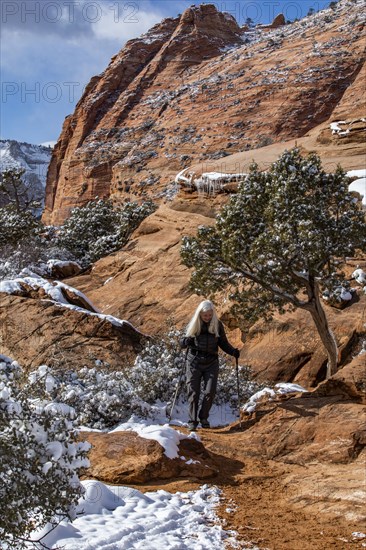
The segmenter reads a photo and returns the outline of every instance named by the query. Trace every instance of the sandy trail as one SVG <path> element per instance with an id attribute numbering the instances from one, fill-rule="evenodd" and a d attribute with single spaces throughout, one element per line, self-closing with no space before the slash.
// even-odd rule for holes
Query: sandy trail
<path id="1" fill-rule="evenodd" d="M 316 464 L 312 464 L 305 468 L 308 476 L 304 476 L 304 467 L 250 456 L 246 452 L 243 432 L 232 427 L 197 431 L 203 443 L 213 456 L 220 473 L 211 483 L 217 485 L 223 491 L 223 500 L 218 512 L 225 529 L 237 531 L 240 548 L 267 550 L 344 550 L 350 548 L 366 548 L 366 538 L 360 539 L 352 536 L 353 532 L 366 532 L 365 514 L 360 509 L 353 519 L 345 512 L 344 500 L 336 498 L 330 507 L 329 500 L 320 492 L 320 481 L 324 476 L 324 468 Z M 202 485 L 202 480 L 186 479 L 135 486 L 141 491 L 164 489 L 171 492 L 193 490 Z M 334 470 L 330 464 L 329 471 L 334 480 L 347 471 L 347 465 L 338 465 Z M 359 460 L 359 479 L 365 479 L 365 461 L 364 457 Z M 354 510 L 353 503 L 348 503 L 348 509 Z"/>

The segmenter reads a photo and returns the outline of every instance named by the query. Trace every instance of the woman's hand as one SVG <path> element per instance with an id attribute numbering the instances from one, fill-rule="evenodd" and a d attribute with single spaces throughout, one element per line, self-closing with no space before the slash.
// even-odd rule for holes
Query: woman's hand
<path id="1" fill-rule="evenodd" d="M 233 354 L 233 356 L 237 359 L 239 359 L 240 355 L 240 350 L 237 348 L 235 348 Z"/>

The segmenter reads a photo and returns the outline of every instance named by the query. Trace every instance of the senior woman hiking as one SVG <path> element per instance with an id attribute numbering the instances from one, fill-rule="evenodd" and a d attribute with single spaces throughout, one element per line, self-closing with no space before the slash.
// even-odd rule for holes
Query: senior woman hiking
<path id="1" fill-rule="evenodd" d="M 239 359 L 240 351 L 228 342 L 222 322 L 218 318 L 213 303 L 206 299 L 199 304 L 186 329 L 186 335 L 181 341 L 181 348 L 188 348 L 186 377 L 189 408 L 189 417 L 188 428 L 193 431 L 197 428 L 199 419 L 202 428 L 210 428 L 208 418 L 216 391 L 219 368 L 218 351 L 219 346 L 225 352 Z M 203 381 L 203 397 L 200 410 L 198 410 L 202 379 Z"/>

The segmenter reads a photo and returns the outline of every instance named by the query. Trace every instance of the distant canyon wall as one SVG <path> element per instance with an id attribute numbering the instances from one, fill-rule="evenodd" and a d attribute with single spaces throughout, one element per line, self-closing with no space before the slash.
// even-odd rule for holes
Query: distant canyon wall
<path id="1" fill-rule="evenodd" d="M 142 200 L 150 196 L 159 203 L 172 191 L 175 174 L 187 166 L 198 162 L 202 167 L 216 159 L 218 168 L 225 172 L 225 156 L 236 152 L 254 149 L 268 144 L 302 136 L 321 123 L 339 116 L 350 118 L 361 115 L 364 105 L 361 72 L 364 66 L 365 29 L 361 2 L 354 3 L 351 11 L 346 1 L 341 1 L 335 10 L 329 9 L 295 23 L 272 29 L 241 29 L 232 16 L 220 12 L 212 5 L 191 6 L 180 17 L 165 19 L 140 38 L 130 40 L 111 62 L 102 74 L 91 79 L 73 114 L 66 118 L 57 144 L 54 150 L 47 178 L 46 201 L 43 218 L 46 223 L 60 223 L 67 217 L 72 207 L 83 204 L 96 197 L 110 197 L 116 203 L 126 200 Z"/>

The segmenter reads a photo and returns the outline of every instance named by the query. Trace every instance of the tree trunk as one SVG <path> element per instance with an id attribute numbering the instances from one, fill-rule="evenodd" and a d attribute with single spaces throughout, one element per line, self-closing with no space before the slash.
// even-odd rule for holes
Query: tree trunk
<path id="1" fill-rule="evenodd" d="M 327 352 L 328 358 L 326 377 L 327 379 L 337 372 L 338 364 L 338 349 L 336 339 L 329 326 L 325 312 L 320 301 L 318 283 L 314 280 L 310 280 L 307 286 L 309 301 L 305 307 L 310 313 L 313 319 L 322 342 Z"/>

